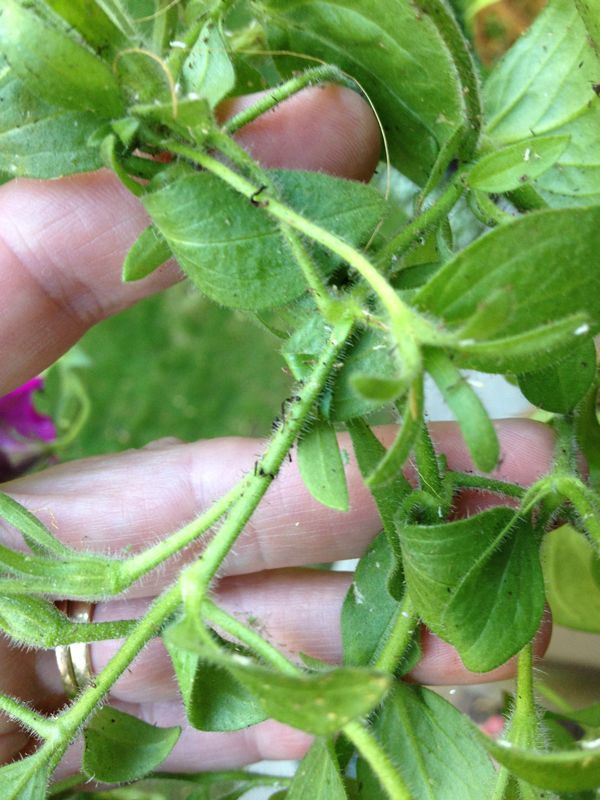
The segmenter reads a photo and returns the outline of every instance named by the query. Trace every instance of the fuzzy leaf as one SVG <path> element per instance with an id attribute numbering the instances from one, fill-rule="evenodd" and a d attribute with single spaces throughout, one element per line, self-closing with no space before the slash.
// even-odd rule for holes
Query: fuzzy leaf
<path id="1" fill-rule="evenodd" d="M 58 610 L 54 604 L 39 598 L 18 595 L 12 596 L 0 595 L 0 628 L 14 641 L 27 646 L 45 649 L 82 642 L 91 642 L 125 637 L 134 627 L 136 621 L 130 620 L 82 624 L 73 622 Z"/>
<path id="2" fill-rule="evenodd" d="M 212 22 L 208 22 L 202 30 L 183 65 L 181 79 L 184 92 L 208 100 L 210 107 L 214 108 L 231 90 L 235 84 L 235 73 L 230 59 L 228 55 L 224 38 L 218 26 Z"/>
<path id="3" fill-rule="evenodd" d="M 366 666 L 372 664 L 379 650 L 401 609 L 401 604 L 390 592 L 388 585 L 391 574 L 396 568 L 392 551 L 387 536 L 383 532 L 375 538 L 367 551 L 360 560 L 355 572 L 354 577 L 343 604 L 341 618 L 344 664 L 350 666 Z M 416 640 L 403 660 L 397 674 L 403 674 L 412 668 L 420 656 L 420 650 Z"/>
<path id="4" fill-rule="evenodd" d="M 12 177 L 52 178 L 97 169 L 102 165 L 97 148 L 90 145 L 88 140 L 101 124 L 96 115 L 83 111 L 69 111 L 50 105 L 31 94 L 15 73 L 8 70 L 0 80 L 0 171 L 5 171 Z"/>
<path id="5" fill-rule="evenodd" d="M 60 556 L 67 556 L 73 553 L 70 549 L 57 539 L 53 535 L 30 511 L 7 494 L 0 492 L 0 517 L 20 532 L 30 547 L 38 553 L 54 553 Z"/>
<path id="6" fill-rule="evenodd" d="M 509 145 L 487 155 L 477 162 L 468 175 L 468 183 L 473 188 L 492 193 L 503 193 L 517 188 L 524 183 L 540 176 L 554 164 L 565 150 L 570 140 L 568 136 L 549 136 L 530 139 L 513 145 Z"/>
<path id="7" fill-rule="evenodd" d="M 600 585 L 596 582 L 593 572 L 593 564 L 599 560 L 593 548 L 582 534 L 570 527 L 564 526 L 548 533 L 544 538 L 541 553 L 547 598 L 556 624 L 583 631 L 600 634 Z"/>
<path id="8" fill-rule="evenodd" d="M 122 278 L 125 282 L 140 280 L 150 274 L 168 260 L 171 256 L 171 250 L 165 241 L 152 224 L 141 233 L 129 250 L 123 264 Z"/>
<path id="9" fill-rule="evenodd" d="M 415 303 L 422 309 L 439 316 L 451 325 L 463 324 L 476 313 L 479 306 L 492 293 L 506 288 L 512 298 L 511 315 L 495 336 L 508 336 L 529 331 L 556 319 L 558 309 L 561 317 L 577 313 L 587 313 L 592 325 L 600 323 L 600 272 L 596 267 L 600 250 L 600 207 L 552 210 L 532 213 L 496 228 L 467 247 L 445 265 L 415 296 Z"/>
<path id="10" fill-rule="evenodd" d="M 59 106 L 73 111 L 90 111 L 102 117 L 120 116 L 124 110 L 118 84 L 110 67 L 58 28 L 53 28 L 32 9 L 21 5 L 15 0 L 3 0 L 0 33 L 0 49 L 15 72 L 29 91 L 38 96 L 50 98 Z"/>
<path id="11" fill-rule="evenodd" d="M 374 724 L 375 732 L 394 762 L 402 765 L 402 774 L 411 791 L 411 799 L 419 800 L 481 800 L 490 796 L 494 779 L 494 770 L 485 750 L 473 734 L 467 718 L 440 696 L 425 688 L 412 686 L 399 682 L 386 700 Z M 358 775 L 361 788 L 359 794 L 360 800 L 384 800 L 386 796 L 364 760 L 359 758 Z"/>
<path id="12" fill-rule="evenodd" d="M 83 769 L 91 777 L 99 781 L 115 782 L 136 780 L 160 765 L 167 757 L 175 745 L 181 733 L 180 727 L 160 728 L 113 708 L 106 706 L 97 711 L 91 722 L 84 731 L 85 747 L 83 758 Z"/>
<path id="13" fill-rule="evenodd" d="M 541 619 L 544 605 L 544 590 L 536 537 L 529 524 L 521 519 L 515 520 L 514 510 L 503 507 L 496 507 L 466 519 L 439 525 L 398 525 L 408 590 L 422 619 L 435 633 L 455 646 L 468 669 L 480 672 L 488 671 L 504 663 L 534 637 Z"/>
<path id="14" fill-rule="evenodd" d="M 322 739 L 317 739 L 301 762 L 286 796 L 287 800 L 339 800 L 346 800 L 347 796 L 332 745 Z"/>
<path id="15" fill-rule="evenodd" d="M 600 785 L 600 749 L 598 745 L 559 752 L 546 753 L 526 750 L 514 746 L 502 740 L 498 741 L 479 732 L 474 728 L 481 743 L 500 764 L 508 768 L 511 772 L 536 786 L 562 792 L 595 789 Z"/>
<path id="16" fill-rule="evenodd" d="M 592 335 L 599 325 L 591 326 L 588 316 L 583 312 L 513 336 L 485 341 L 466 339 L 459 341 L 455 361 L 460 366 L 486 372 L 511 372 L 517 374 L 540 368 L 552 366 L 570 354 L 581 342 L 582 336 Z"/>
<path id="17" fill-rule="evenodd" d="M 519 375 L 519 387 L 527 399 L 536 406 L 551 412 L 565 414 L 571 411 L 585 396 L 595 378 L 596 370 L 596 354 L 593 341 L 590 339 L 572 351 L 568 357 L 542 370 Z"/>
<path id="18" fill-rule="evenodd" d="M 171 658 L 186 711 L 187 718 L 196 729 L 208 731 L 225 731 L 238 730 L 260 722 L 266 718 L 266 714 L 256 699 L 237 679 L 234 675 L 221 665 L 208 662 L 196 653 L 181 648 L 168 637 L 164 637 L 165 645 Z"/>
<path id="19" fill-rule="evenodd" d="M 535 136 L 570 136 L 570 143 L 552 168 L 533 183 L 537 192 L 550 206 L 583 205 L 600 202 L 600 143 L 597 134 L 600 123 L 600 100 L 592 90 L 598 81 L 598 60 L 573 0 L 552 0 L 537 18 L 534 23 L 493 69 L 484 86 L 484 101 L 487 121 L 486 132 L 495 144 L 511 144 Z"/>
<path id="20" fill-rule="evenodd" d="M 209 648 L 197 638 L 194 626 L 184 619 L 168 629 L 164 635 L 170 643 L 199 654 L 204 661 L 224 667 L 257 698 L 267 715 L 292 726 L 319 736 L 326 736 L 336 733 L 352 719 L 366 715 L 376 706 L 389 687 L 390 677 L 361 668 L 345 667 L 315 674 L 301 673 L 293 675 L 276 672 L 247 657 L 228 653 L 222 649 Z"/>
<path id="21" fill-rule="evenodd" d="M 454 137 L 458 128 L 466 130 L 463 139 L 470 140 L 477 131 L 479 116 L 478 86 L 472 62 L 459 29 L 446 4 L 437 0 L 425 0 L 414 4 L 399 0 L 269 0 L 265 4 L 268 17 L 268 36 L 273 49 L 306 54 L 336 65 L 363 84 L 380 116 L 389 142 L 392 161 L 404 174 L 423 186 L 433 168 L 441 148 Z M 288 70 L 305 68 L 306 61 L 287 59 Z M 446 159 L 452 158 L 460 148 L 460 137 L 454 152 L 444 154 Z"/>
<path id="22" fill-rule="evenodd" d="M 475 465 L 486 472 L 491 471 L 497 464 L 500 452 L 496 431 L 481 401 L 468 382 L 445 354 L 437 350 L 432 350 L 427 353 L 425 361 L 427 369 L 456 418 Z"/>
<path id="23" fill-rule="evenodd" d="M 349 511 L 348 491 L 345 472 L 334 427 L 330 423 L 318 421 L 299 439 L 297 451 L 299 469 L 304 483 L 314 498 L 324 505 L 340 511 Z"/>
<path id="24" fill-rule="evenodd" d="M 46 796 L 46 791 L 48 780 L 48 772 L 46 764 L 34 755 L 4 766 L 0 767 L 0 782 L 3 800 L 38 800 Z"/>
<path id="25" fill-rule="evenodd" d="M 188 175 L 146 196 L 143 203 L 184 270 L 202 291 L 219 302 L 234 307 L 257 309 L 281 305 L 299 296 L 305 289 L 304 278 L 282 241 L 277 224 L 269 218 L 264 209 L 255 206 L 217 178 L 206 172 Z M 371 187 L 318 173 L 279 170 L 268 173 L 285 202 L 355 245 L 367 239 L 384 212 L 385 202 L 379 193 Z M 336 265 L 330 261 L 329 270 Z"/>

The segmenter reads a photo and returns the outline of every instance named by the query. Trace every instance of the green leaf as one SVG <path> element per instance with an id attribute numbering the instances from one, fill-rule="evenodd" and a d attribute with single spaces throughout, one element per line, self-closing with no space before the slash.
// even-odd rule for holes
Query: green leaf
<path id="1" fill-rule="evenodd" d="M 340 800 L 346 800 L 347 796 L 337 763 L 333 747 L 330 742 L 318 738 L 303 759 L 300 764 L 286 796 L 287 800 Z"/>
<path id="2" fill-rule="evenodd" d="M 484 749 L 473 734 L 467 718 L 440 696 L 425 688 L 410 686 L 400 682 L 386 700 L 375 722 L 375 732 L 394 762 L 402 765 L 402 775 L 411 791 L 411 800 L 479 800 L 490 797 L 494 779 L 494 769 Z M 358 768 L 361 800 L 383 800 L 386 796 L 364 760 L 359 757 Z"/>
<path id="3" fill-rule="evenodd" d="M 92 642 L 101 640 L 122 638 L 131 632 L 136 623 L 132 620 L 83 624 L 73 622 L 60 612 L 53 603 L 39 598 L 18 595 L 12 596 L 0 595 L 0 628 L 14 641 L 27 646 L 46 649 L 82 642 Z"/>
<path id="4" fill-rule="evenodd" d="M 235 84 L 235 73 L 230 59 L 227 53 L 226 44 L 219 26 L 215 22 L 209 21 L 202 30 L 197 39 L 183 65 L 181 76 L 182 87 L 184 92 L 208 100 L 210 107 L 214 108 L 233 88 Z"/>
<path id="5" fill-rule="evenodd" d="M 344 664 L 348 666 L 366 666 L 372 664 L 377 656 L 380 646 L 385 642 L 397 616 L 401 611 L 401 604 L 391 593 L 388 587 L 390 576 L 397 570 L 393 553 L 386 535 L 383 531 L 373 541 L 358 563 L 352 583 L 345 598 L 342 609 L 341 620 Z M 412 668 L 421 655 L 416 639 L 414 645 L 403 661 L 398 674 L 403 674 Z"/>
<path id="6" fill-rule="evenodd" d="M 144 197 L 144 205 L 182 267 L 200 289 L 218 302 L 234 307 L 257 309 L 282 305 L 299 296 L 306 289 L 303 275 L 283 245 L 277 224 L 269 218 L 263 209 L 255 206 L 217 178 L 206 172 L 190 174 Z M 318 173 L 276 170 L 269 173 L 283 200 L 311 219 L 356 246 L 367 239 L 384 212 L 385 202 L 379 193 L 371 187 Z M 331 261 L 329 270 L 336 265 Z"/>
<path id="7" fill-rule="evenodd" d="M 186 711 L 187 718 L 196 729 L 208 731 L 227 731 L 238 730 L 260 722 L 266 718 L 266 714 L 256 699 L 229 671 L 220 664 L 211 663 L 196 653 L 181 648 L 168 637 L 164 637 L 164 643 L 171 658 Z"/>
<path id="8" fill-rule="evenodd" d="M 479 672 L 488 671 L 504 663 L 534 637 L 540 622 L 544 606 L 544 589 L 536 536 L 527 520 L 516 518 L 513 510 L 503 507 L 496 507 L 466 519 L 438 525 L 398 525 L 408 590 L 422 619 L 435 633 L 455 646 L 468 669 Z"/>
<path id="9" fill-rule="evenodd" d="M 121 31 L 107 15 L 96 0 L 46 0 L 46 3 L 83 36 L 83 37 L 96 51 L 113 52 L 118 45 L 126 45 L 126 40 Z"/>
<path id="10" fill-rule="evenodd" d="M 457 128 L 465 129 L 465 139 L 470 142 L 477 133 L 479 118 L 478 86 L 472 62 L 459 29 L 445 4 L 436 0 L 425 0 L 414 5 L 403 0 L 340 0 L 336 2 L 311 0 L 267 0 L 266 6 L 269 40 L 273 49 L 306 54 L 334 64 L 359 81 L 380 115 L 390 148 L 392 163 L 411 179 L 422 185 L 427 181 L 442 147 L 454 137 Z M 306 61 L 288 58 L 284 65 L 291 70 L 305 68 Z"/>
<path id="11" fill-rule="evenodd" d="M 535 136 L 570 136 L 570 143 L 553 167 L 534 183 L 536 191 L 550 206 L 579 205 L 600 202 L 600 145 L 597 135 L 600 118 L 600 99 L 594 94 L 593 87 L 598 82 L 598 61 L 573 0 L 552 0 L 537 18 L 534 23 L 494 68 L 484 87 L 484 100 L 487 122 L 486 133 L 496 145 L 511 144 Z"/>
<path id="12" fill-rule="evenodd" d="M 476 341 L 472 339 L 461 339 L 454 353 L 457 365 L 486 372 L 510 372 L 517 374 L 547 366 L 555 365 L 559 360 L 564 358 L 580 345 L 582 336 L 594 333 L 598 325 L 591 326 L 587 314 L 579 313 L 516 335 L 487 341 Z"/>
<path id="13" fill-rule="evenodd" d="M 589 482 L 592 488 L 597 490 L 600 485 L 600 422 L 598 418 L 597 407 L 598 386 L 594 384 L 578 407 L 575 422 L 576 428 L 577 442 L 586 460 L 589 472 Z"/>
<path id="14" fill-rule="evenodd" d="M 376 503 L 390 545 L 394 551 L 397 565 L 394 571 L 393 583 L 399 579 L 400 555 L 395 529 L 394 519 L 400 505 L 413 489 L 402 473 L 398 471 L 392 482 L 385 485 L 371 487 L 371 492 Z M 361 474 L 365 480 L 372 474 L 385 456 L 386 450 L 366 423 L 361 419 L 355 419 L 347 425 Z M 392 589 L 393 594 L 399 599 L 398 592 Z"/>
<path id="15" fill-rule="evenodd" d="M 594 549 L 584 536 L 569 526 L 564 526 L 545 535 L 541 551 L 542 564 L 546 588 L 546 595 L 556 624 L 583 631 L 600 634 L 600 586 L 596 583 L 593 573 L 593 565 L 597 558 Z"/>
<path id="16" fill-rule="evenodd" d="M 167 757 L 175 745 L 181 733 L 180 727 L 161 728 L 148 724 L 133 716 L 107 706 L 96 712 L 91 722 L 84 731 L 85 747 L 83 758 L 83 770 L 97 781 L 115 782 L 136 780 L 160 765 Z"/>
<path id="17" fill-rule="evenodd" d="M 110 67 L 59 29 L 52 27 L 36 14 L 34 10 L 21 5 L 15 0 L 4 0 L 1 19 L 0 40 L 0 50 L 29 91 L 44 98 L 51 98 L 52 102 L 69 110 L 82 111 L 91 111 L 102 117 L 121 116 L 123 109 L 118 84 Z"/>
<path id="18" fill-rule="evenodd" d="M 88 144 L 88 140 L 98 127 L 100 122 L 93 114 L 79 111 L 65 111 L 40 100 L 28 91 L 23 83 L 12 71 L 7 70 L 0 80 L 0 171 L 6 171 L 12 177 L 22 176 L 40 178 L 54 178 L 78 172 L 94 170 L 102 165 L 97 149 Z"/>
<path id="19" fill-rule="evenodd" d="M 346 477 L 335 430 L 331 424 L 323 421 L 317 421 L 299 439 L 297 451 L 299 469 L 304 483 L 314 498 L 324 505 L 340 511 L 349 511 L 349 501 Z"/>
<path id="20" fill-rule="evenodd" d="M 517 188 L 524 183 L 540 176 L 554 164 L 565 150 L 571 139 L 567 136 L 549 136 L 530 139 L 513 145 L 509 145 L 487 155 L 477 162 L 466 178 L 472 188 L 492 193 L 503 193 Z"/>
<path id="21" fill-rule="evenodd" d="M 567 751 L 547 753 L 525 750 L 514 746 L 503 740 L 497 741 L 481 733 L 473 726 L 474 731 L 481 743 L 500 764 L 508 768 L 511 772 L 536 786 L 557 791 L 573 791 L 597 788 L 600 784 L 600 748 L 597 744 Z"/>
<path id="22" fill-rule="evenodd" d="M 598 56 L 600 59 L 600 3 L 596 0 L 575 0 L 575 4 Z"/>
<path id="23" fill-rule="evenodd" d="M 57 539 L 53 535 L 30 511 L 7 494 L 0 492 L 0 517 L 20 532 L 27 543 L 35 552 L 48 554 L 53 553 L 59 556 L 70 556 L 74 552 Z"/>
<path id="24" fill-rule="evenodd" d="M 589 339 L 574 349 L 568 357 L 545 369 L 518 375 L 519 387 L 529 401 L 542 409 L 556 413 L 568 413 L 583 399 L 594 380 L 596 372 L 596 353 L 593 340 Z"/>
<path id="25" fill-rule="evenodd" d="M 420 308 L 440 317 L 451 325 L 463 324 L 476 313 L 480 304 L 494 292 L 505 289 L 512 297 L 511 315 L 495 336 L 508 336 L 522 333 L 547 324 L 555 319 L 559 310 L 561 317 L 585 311 L 595 326 L 600 320 L 600 274 L 593 268 L 600 250 L 600 207 L 552 210 L 532 213 L 496 228 L 475 241 L 444 266 L 416 295 L 414 301 Z M 585 328 L 579 332 L 586 335 L 590 330 Z"/>
<path id="26" fill-rule="evenodd" d="M 347 421 L 375 411 L 383 405 L 381 400 L 368 399 L 358 394 L 353 387 L 353 376 L 358 375 L 368 375 L 385 379 L 388 375 L 397 373 L 397 366 L 393 357 L 393 349 L 385 335 L 380 331 L 371 328 L 360 334 L 343 360 L 343 365 L 337 375 L 332 389 L 330 417 L 333 421 Z"/>
<path id="27" fill-rule="evenodd" d="M 387 378 L 363 374 L 356 372 L 351 375 L 350 381 L 353 389 L 360 395 L 368 400 L 374 401 L 380 404 L 391 402 L 406 391 L 406 383 L 401 379 L 397 379 L 393 377 Z"/>
<path id="28" fill-rule="evenodd" d="M 46 791 L 48 780 L 48 771 L 46 763 L 34 755 L 1 767 L 0 768 L 0 782 L 3 800 L 38 800 L 46 796 Z"/>
<path id="29" fill-rule="evenodd" d="M 257 698 L 268 716 L 302 730 L 321 736 L 326 736 L 336 733 L 353 719 L 368 714 L 379 702 L 389 686 L 390 677 L 364 669 L 348 667 L 335 669 L 328 672 L 288 674 L 274 671 L 249 658 L 209 647 L 198 639 L 193 625 L 184 620 L 166 630 L 164 635 L 172 644 L 199 654 L 205 661 L 225 667 Z"/>
<path id="30" fill-rule="evenodd" d="M 141 233 L 129 250 L 123 263 L 122 278 L 125 282 L 140 280 L 150 274 L 168 260 L 171 256 L 171 250 L 154 225 L 150 225 Z"/>
<path id="31" fill-rule="evenodd" d="M 491 471 L 497 464 L 500 452 L 496 431 L 481 401 L 468 382 L 445 354 L 438 350 L 429 350 L 426 355 L 425 361 L 426 369 L 431 375 L 446 402 L 456 418 L 475 465 L 486 472 Z"/>

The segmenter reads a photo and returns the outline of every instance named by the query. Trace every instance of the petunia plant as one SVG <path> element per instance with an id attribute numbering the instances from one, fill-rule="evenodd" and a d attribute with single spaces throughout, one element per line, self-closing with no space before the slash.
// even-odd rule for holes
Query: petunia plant
<path id="1" fill-rule="evenodd" d="M 108 167 L 141 202 L 150 220 L 124 260 L 123 281 L 140 281 L 173 256 L 197 289 L 216 303 L 254 315 L 273 332 L 296 385 L 274 414 L 273 432 L 251 471 L 198 519 L 138 552 L 92 554 L 66 546 L 9 495 L 0 495 L 0 515 L 22 534 L 27 551 L 0 547 L 0 626 L 11 641 L 35 649 L 121 637 L 122 647 L 94 681 L 52 718 L 8 696 L 0 696 L 0 708 L 41 740 L 37 751 L 0 769 L 2 798 L 77 797 L 74 783 L 52 784 L 52 775 L 73 739 L 84 729 L 83 775 L 120 786 L 152 775 L 153 783 L 101 795 L 111 797 L 235 798 L 259 783 L 277 788 L 276 798 L 490 800 L 593 797 L 600 783 L 599 709 L 562 714 L 577 724 L 577 734 L 554 750 L 534 698 L 532 641 L 542 621 L 546 595 L 539 550 L 548 550 L 554 567 L 548 593 L 559 597 L 570 574 L 558 568 L 585 550 L 589 606 L 600 591 L 600 430 L 597 414 L 598 376 L 593 336 L 600 331 L 600 8 L 598 0 L 551 0 L 530 29 L 485 77 L 452 4 L 441 0 L 0 0 L 0 172 L 5 182 L 19 176 L 50 179 Z M 383 530 L 360 561 L 342 610 L 343 665 L 290 657 L 216 603 L 211 590 L 224 561 L 293 448 L 305 486 L 321 504 L 344 512 L 349 507 L 343 456 L 336 433 L 348 431 L 360 470 L 380 512 Z M 112 686 L 150 639 L 161 635 L 170 656 L 190 724 L 204 731 L 238 730 L 270 717 L 316 737 L 292 782 L 248 774 L 156 775 L 178 738 L 178 728 L 159 729 L 104 704 Z M 380 173 L 370 185 L 312 172 L 265 169 L 236 142 L 235 132 L 306 87 L 327 83 L 344 85 L 367 98 L 380 122 L 383 146 Z M 401 680 L 419 657 L 420 622 L 455 648 L 468 670 L 485 673 L 518 656 L 517 686 L 503 738 L 495 742 L 437 694 Z M 547 473 L 528 488 L 489 477 L 501 458 L 496 429 L 464 370 L 505 375 L 542 411 L 555 436 L 555 457 Z M 50 600 L 95 600 L 119 595 L 200 539 L 199 553 L 140 618 L 113 623 L 73 623 Z M 455 472 L 435 449 L 425 424 L 425 376 L 434 381 L 457 421 L 476 471 Z M 0 443 L 53 438 L 53 427 L 28 404 L 34 384 L 0 400 Z M 452 511 L 464 489 L 493 494 L 499 503 L 458 520 Z M 266 88 L 253 104 L 223 122 L 216 109 L 223 98 Z M 386 450 L 371 428 L 374 413 L 399 420 L 396 438 Z M 577 625 L 595 629 L 580 602 Z"/>

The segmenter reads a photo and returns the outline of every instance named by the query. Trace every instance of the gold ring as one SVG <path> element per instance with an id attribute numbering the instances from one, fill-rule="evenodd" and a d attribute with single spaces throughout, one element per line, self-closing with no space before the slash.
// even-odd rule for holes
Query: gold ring
<path id="1" fill-rule="evenodd" d="M 57 646 L 55 650 L 57 664 L 66 696 L 71 699 L 87 686 L 93 683 L 94 679 L 91 662 L 90 647 L 89 643 L 74 643 L 70 645 Z M 95 604 L 87 601 L 64 600 L 56 603 L 57 608 L 71 620 L 78 623 L 88 623 L 92 621 Z"/>

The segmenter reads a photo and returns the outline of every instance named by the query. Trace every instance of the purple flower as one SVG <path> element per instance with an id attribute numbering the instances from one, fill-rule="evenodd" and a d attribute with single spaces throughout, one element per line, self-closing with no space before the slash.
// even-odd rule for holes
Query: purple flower
<path id="1" fill-rule="evenodd" d="M 16 389 L 0 398 L 0 481 L 8 480 L 20 474 L 37 462 L 44 451 L 43 444 L 53 441 L 56 437 L 56 429 L 51 418 L 38 412 L 33 403 L 33 394 L 44 387 L 43 379 L 37 376 Z"/>

